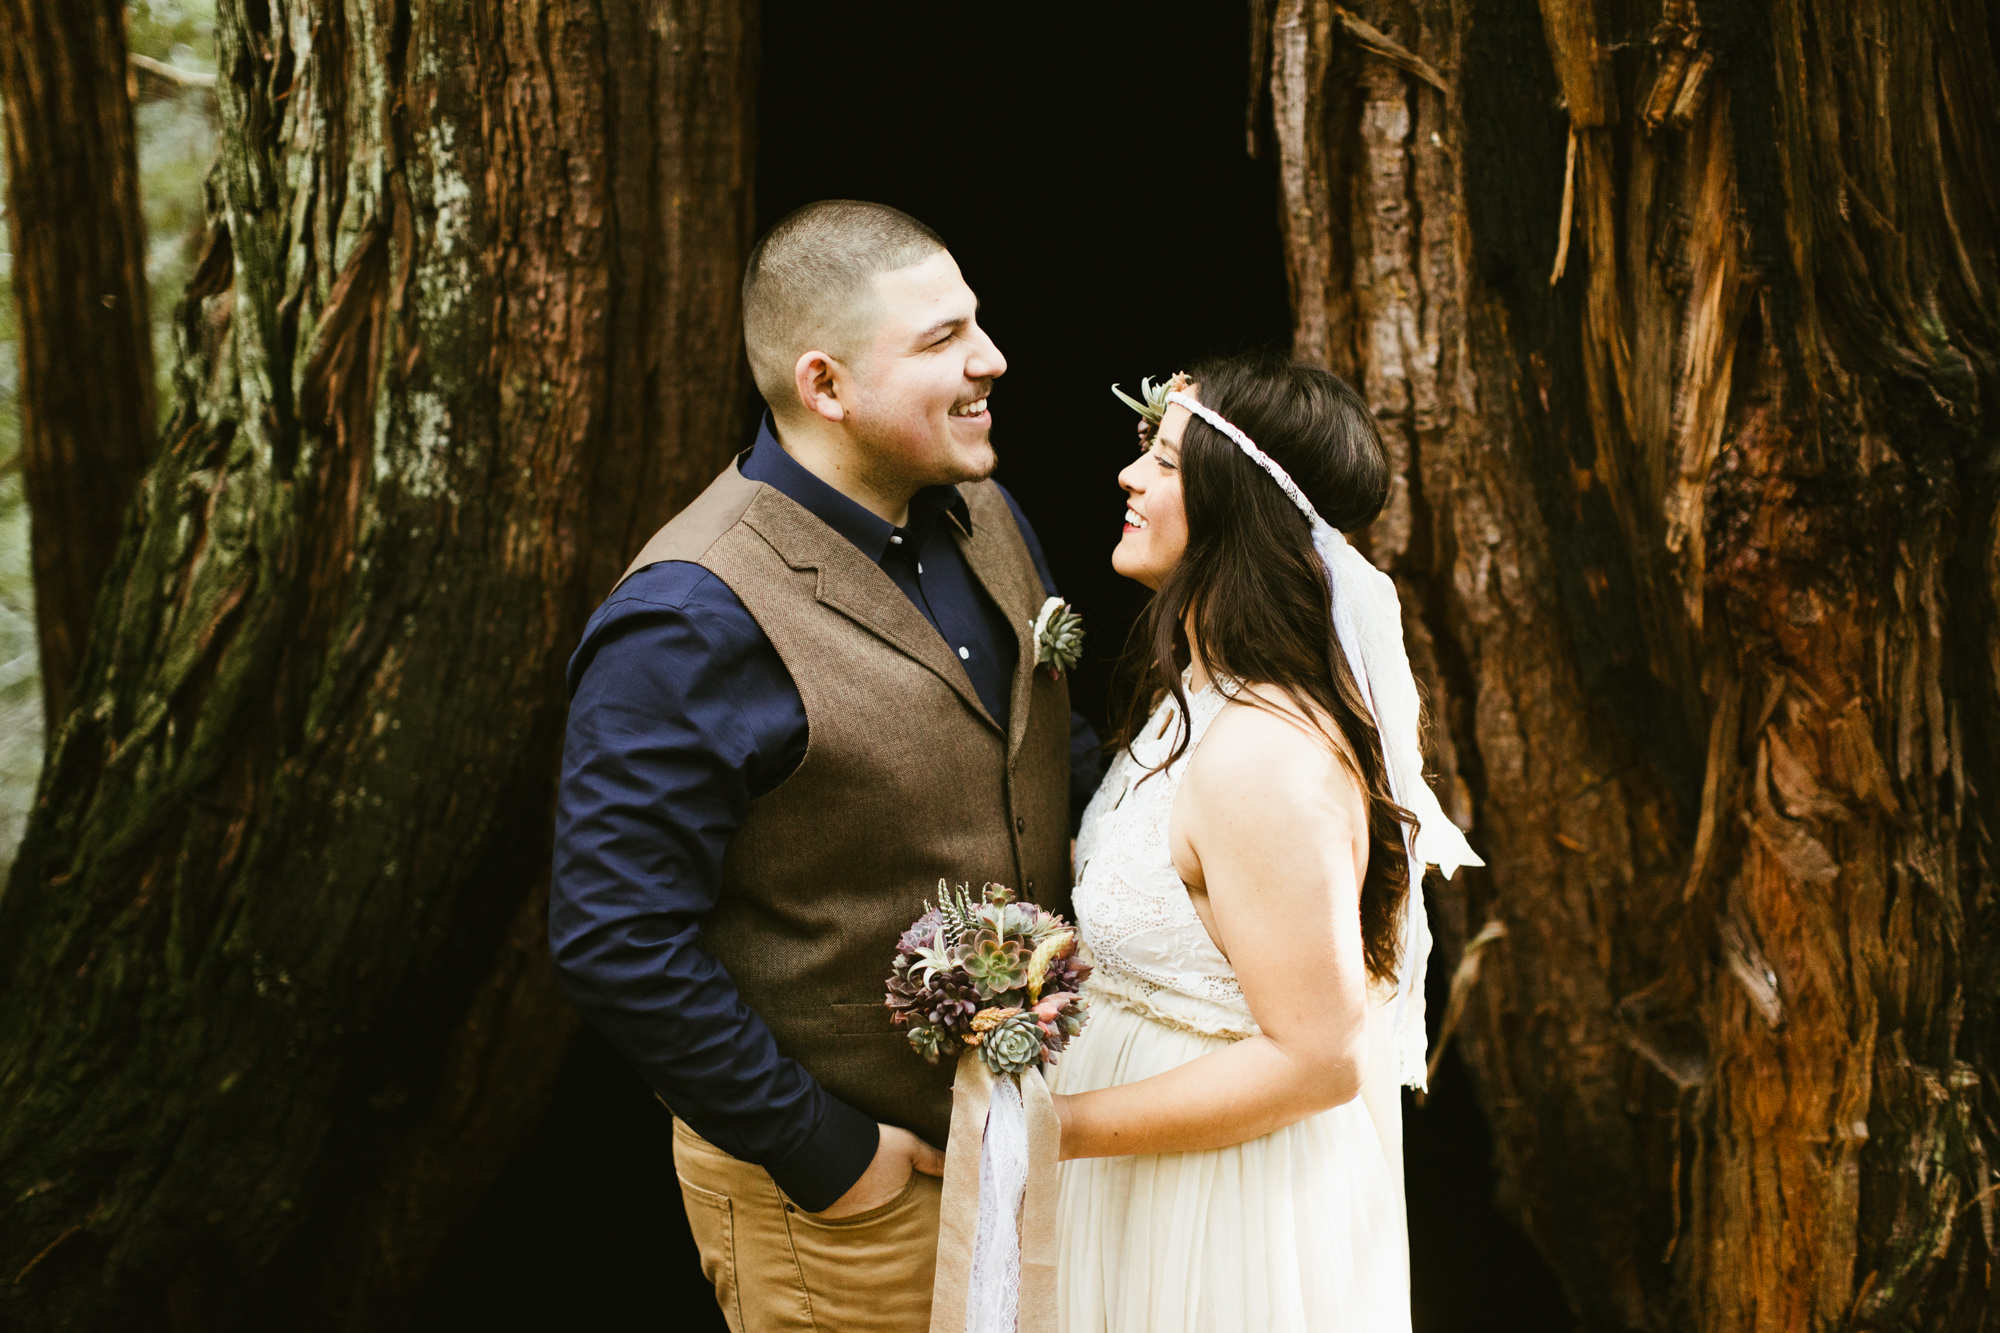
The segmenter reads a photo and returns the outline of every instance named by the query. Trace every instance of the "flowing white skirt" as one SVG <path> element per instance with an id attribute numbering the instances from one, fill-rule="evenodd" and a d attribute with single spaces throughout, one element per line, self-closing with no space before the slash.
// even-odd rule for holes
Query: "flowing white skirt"
<path id="1" fill-rule="evenodd" d="M 1062 1333 L 1409 1333 L 1410 1321 L 1407 1233 L 1401 1169 L 1400 1096 L 1380 1008 L 1371 1007 L 1371 1068 L 1362 1097 L 1266 1136 L 1223 1149 L 1151 1156 L 1077 1159 L 1061 1166 L 1058 1239 L 1058 1289 Z M 1056 1091 L 1074 1093 L 1138 1081 L 1230 1044 L 1226 1039 L 1166 1026 L 1121 1003 L 1094 1000 L 1089 1023 L 1054 1070 Z"/>

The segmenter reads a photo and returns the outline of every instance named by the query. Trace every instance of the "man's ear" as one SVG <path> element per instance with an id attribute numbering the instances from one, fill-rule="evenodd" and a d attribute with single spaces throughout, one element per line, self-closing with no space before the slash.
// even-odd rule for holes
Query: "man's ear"
<path id="1" fill-rule="evenodd" d="M 795 364 L 795 386 L 800 401 L 807 410 L 831 422 L 844 420 L 845 409 L 840 397 L 841 381 L 845 379 L 845 368 L 827 353 L 817 350 L 809 350 L 800 356 Z"/>

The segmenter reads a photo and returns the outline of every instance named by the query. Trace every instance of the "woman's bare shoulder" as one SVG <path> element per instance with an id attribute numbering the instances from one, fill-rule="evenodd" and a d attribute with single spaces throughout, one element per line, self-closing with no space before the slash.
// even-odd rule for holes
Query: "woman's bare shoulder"
<path id="1" fill-rule="evenodd" d="M 1256 682 L 1235 684 L 1232 703 L 1217 720 L 1218 726 L 1226 718 L 1241 719 L 1255 715 L 1294 732 L 1303 744 L 1321 756 L 1332 758 L 1350 753 L 1347 739 L 1337 723 L 1314 699 L 1282 686 Z M 1236 729 L 1273 745 L 1281 744 L 1275 732 L 1238 719 Z"/>
<path id="2" fill-rule="evenodd" d="M 1329 724 L 1324 732 L 1315 724 L 1316 716 L 1287 694 L 1266 687 L 1244 686 L 1209 727 L 1190 763 L 1186 780 L 1202 796 L 1233 806 L 1249 802 L 1278 811 L 1308 806 L 1321 811 L 1329 799 L 1340 805 L 1351 781 L 1326 732 L 1340 733 Z"/>

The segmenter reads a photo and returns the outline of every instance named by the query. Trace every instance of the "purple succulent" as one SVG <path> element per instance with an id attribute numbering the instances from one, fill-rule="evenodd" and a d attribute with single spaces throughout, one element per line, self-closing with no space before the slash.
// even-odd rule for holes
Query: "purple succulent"
<path id="1" fill-rule="evenodd" d="M 901 937 L 897 947 L 899 955 L 906 957 L 913 956 L 922 948 L 930 945 L 936 936 L 942 917 L 936 909 L 932 909 L 919 918 Z"/>
<path id="2" fill-rule="evenodd" d="M 1044 995 L 1061 992 L 1068 993 L 1079 993 L 1092 970 L 1092 966 L 1073 954 L 1052 962 L 1048 965 L 1042 990 Z"/>
<path id="3" fill-rule="evenodd" d="M 906 1023 L 919 1012 L 925 991 L 921 977 L 911 971 L 909 958 L 899 954 L 894 961 L 891 975 L 886 984 L 885 1003 L 891 1012 L 892 1021 L 898 1024 Z"/>
<path id="4" fill-rule="evenodd" d="M 960 969 L 955 968 L 948 972 L 936 974 L 923 989 L 918 1005 L 923 1021 L 961 1039 L 970 1032 L 972 1019 L 983 1003 L 977 985 Z"/>
<path id="5" fill-rule="evenodd" d="M 1086 1003 L 1080 995 L 1066 994 L 1046 994 L 1029 1012 L 1041 1031 L 1044 1046 L 1050 1057 L 1063 1051 L 1072 1037 L 1081 1030 L 1085 1019 Z"/>

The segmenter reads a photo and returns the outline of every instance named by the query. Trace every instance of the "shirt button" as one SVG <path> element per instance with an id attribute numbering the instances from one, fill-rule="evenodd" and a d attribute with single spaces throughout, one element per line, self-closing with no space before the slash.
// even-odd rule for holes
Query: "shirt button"
<path id="1" fill-rule="evenodd" d="M 1024 818 L 1017 817 L 1016 822 L 1017 833 L 1025 833 L 1025 822 Z"/>
<path id="2" fill-rule="evenodd" d="M 916 571 L 920 576 L 923 572 L 923 567 L 920 560 L 916 564 Z"/>
<path id="3" fill-rule="evenodd" d="M 959 647 L 958 654 L 962 660 L 969 660 L 970 653 L 968 647 Z"/>
<path id="4" fill-rule="evenodd" d="M 903 541 L 901 534 L 891 534 L 889 538 L 890 543 L 896 545 L 901 545 Z"/>

